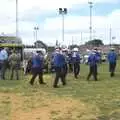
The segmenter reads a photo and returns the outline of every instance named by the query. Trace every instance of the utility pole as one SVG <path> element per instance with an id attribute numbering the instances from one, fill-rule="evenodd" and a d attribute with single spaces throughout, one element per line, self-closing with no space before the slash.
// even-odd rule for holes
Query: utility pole
<path id="1" fill-rule="evenodd" d="M 72 46 L 74 44 L 74 40 L 72 35 Z"/>
<path id="2" fill-rule="evenodd" d="M 37 33 L 39 29 L 39 27 L 34 27 L 35 33 L 35 39 L 37 42 L 38 38 L 37 37 Z"/>
<path id="3" fill-rule="evenodd" d="M 62 17 L 62 39 L 64 43 L 64 15 L 68 14 L 67 13 L 67 8 L 59 8 L 59 13 Z"/>
<path id="4" fill-rule="evenodd" d="M 112 44 L 112 29 L 110 24 L 109 34 L 110 44 L 110 48 Z"/>
<path id="5" fill-rule="evenodd" d="M 89 39 L 92 40 L 92 14 L 93 2 L 88 2 L 90 9 L 90 25 L 89 29 L 90 31 L 90 35 Z"/>
<path id="6" fill-rule="evenodd" d="M 16 0 L 16 38 L 18 38 L 18 0 Z"/>
<path id="7" fill-rule="evenodd" d="M 82 45 L 83 35 L 82 31 L 81 33 L 81 40 L 80 44 Z"/>

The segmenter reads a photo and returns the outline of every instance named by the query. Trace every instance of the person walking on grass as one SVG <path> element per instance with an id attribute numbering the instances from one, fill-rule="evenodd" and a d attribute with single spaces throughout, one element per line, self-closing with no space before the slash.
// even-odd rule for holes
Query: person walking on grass
<path id="1" fill-rule="evenodd" d="M 97 78 L 97 67 L 98 59 L 96 55 L 96 51 L 94 49 L 88 58 L 89 72 L 88 77 L 87 75 L 87 80 L 89 80 L 91 76 L 92 74 L 93 76 L 95 81 L 99 80 Z"/>
<path id="2" fill-rule="evenodd" d="M 78 52 L 79 52 L 78 48 L 74 48 L 73 50 L 72 59 L 73 66 L 74 76 L 77 80 L 78 78 L 78 76 L 80 72 L 80 56 Z"/>
<path id="3" fill-rule="evenodd" d="M 110 75 L 112 78 L 115 74 L 115 70 L 117 61 L 117 55 L 114 48 L 111 48 L 109 53 L 108 54 L 109 69 Z"/>
<path id="4" fill-rule="evenodd" d="M 61 80 L 63 85 L 66 85 L 66 79 L 65 81 L 66 74 L 66 70 L 65 65 L 66 63 L 64 55 L 63 56 L 62 52 L 60 48 L 57 48 L 56 51 L 53 62 L 54 63 L 55 71 L 56 74 L 53 86 L 54 88 L 58 88 L 58 82 L 60 78 Z"/>
<path id="5" fill-rule="evenodd" d="M 43 67 L 44 65 L 43 60 L 44 62 L 42 55 L 39 53 L 35 53 L 37 52 L 33 53 L 33 56 L 31 60 L 32 64 L 32 77 L 30 81 L 30 84 L 33 85 L 34 83 L 35 78 L 38 76 L 39 76 L 39 83 L 42 84 L 46 84 L 43 80 Z"/>

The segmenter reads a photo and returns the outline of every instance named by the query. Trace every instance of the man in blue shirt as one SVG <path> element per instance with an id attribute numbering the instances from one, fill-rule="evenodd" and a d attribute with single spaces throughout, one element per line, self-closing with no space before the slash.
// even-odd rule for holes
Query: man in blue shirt
<path id="1" fill-rule="evenodd" d="M 99 52 L 97 48 L 96 51 L 96 53 L 95 51 L 98 61 L 99 65 L 101 62 L 101 55 L 100 50 Z"/>
<path id="2" fill-rule="evenodd" d="M 113 77 L 114 75 L 115 70 L 116 66 L 117 56 L 114 50 L 114 48 L 111 48 L 110 53 L 109 51 L 108 56 L 109 68 L 110 76 Z"/>
<path id="3" fill-rule="evenodd" d="M 54 62 L 54 65 L 56 74 L 53 86 L 54 88 L 58 88 L 58 84 L 57 86 L 59 79 L 61 79 L 63 85 L 66 85 L 65 75 L 66 77 L 65 67 L 66 61 L 65 63 L 65 58 L 60 49 L 59 47 L 57 50 L 56 48 L 56 51 L 53 62 Z"/>
<path id="4" fill-rule="evenodd" d="M 97 81 L 97 65 L 98 59 L 95 52 L 96 52 L 94 49 L 88 58 L 89 72 L 87 79 L 88 81 L 90 78 L 92 74 L 93 76 L 95 81 Z"/>
<path id="5" fill-rule="evenodd" d="M 43 67 L 44 63 L 43 62 L 43 57 L 39 54 L 41 53 L 34 53 L 31 61 L 32 63 L 32 77 L 30 81 L 30 84 L 33 85 L 34 83 L 35 78 L 38 76 L 39 76 L 39 83 L 41 84 L 45 84 L 43 80 Z"/>
<path id="6" fill-rule="evenodd" d="M 0 75 L 1 73 L 0 77 L 1 75 L 1 79 L 5 80 L 5 73 L 7 68 L 8 60 L 8 51 L 7 53 L 8 49 L 9 48 L 5 48 L 1 50 L 0 53 L 0 62 L 1 70 Z"/>
<path id="7" fill-rule="evenodd" d="M 73 66 L 74 70 L 73 68 L 74 72 L 74 75 L 77 80 L 80 70 L 80 55 L 78 53 L 78 48 L 74 48 L 72 56 L 72 60 Z"/>
<path id="8" fill-rule="evenodd" d="M 65 78 L 66 78 L 68 71 L 68 64 L 67 57 L 68 59 L 67 55 L 68 49 L 67 48 L 63 48 L 62 51 L 62 53 L 65 59 L 65 65 L 64 66 L 65 72 L 64 76 L 65 74 Z"/>

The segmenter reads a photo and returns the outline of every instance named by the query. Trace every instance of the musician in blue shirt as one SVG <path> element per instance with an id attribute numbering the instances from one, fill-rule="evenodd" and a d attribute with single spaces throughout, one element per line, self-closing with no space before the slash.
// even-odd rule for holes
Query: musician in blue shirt
<path id="1" fill-rule="evenodd" d="M 39 83 L 42 84 L 46 84 L 43 80 L 43 66 L 44 66 L 42 54 L 41 56 L 40 53 L 34 53 L 32 59 L 31 58 L 32 66 L 32 77 L 30 81 L 30 84 L 33 85 L 34 83 L 35 78 L 38 76 L 39 76 Z"/>
<path id="2" fill-rule="evenodd" d="M 94 49 L 88 58 L 89 72 L 88 77 L 87 75 L 87 80 L 89 80 L 91 76 L 92 74 L 93 76 L 95 81 L 97 81 L 97 66 L 98 60 L 97 56 L 95 52 L 96 52 Z"/>
<path id="3" fill-rule="evenodd" d="M 117 60 L 117 56 L 115 52 L 114 48 L 111 48 L 110 53 L 109 51 L 108 56 L 109 68 L 110 76 L 113 77 L 114 75 L 115 70 L 116 66 L 117 61 L 116 63 Z"/>
<path id="4" fill-rule="evenodd" d="M 72 59 L 73 66 L 74 70 L 73 68 L 74 72 L 74 75 L 77 80 L 80 70 L 80 56 L 78 52 L 79 51 L 78 48 L 74 48 L 73 50 Z"/>
<path id="5" fill-rule="evenodd" d="M 53 62 L 54 61 L 55 72 L 56 74 L 53 86 L 54 88 L 58 88 L 58 82 L 60 78 L 61 80 L 63 85 L 66 85 L 66 79 L 65 81 L 66 72 L 65 65 L 66 63 L 64 55 L 63 55 L 61 50 L 60 49 L 59 47 L 57 50 L 56 48 L 56 53 L 55 54 Z"/>

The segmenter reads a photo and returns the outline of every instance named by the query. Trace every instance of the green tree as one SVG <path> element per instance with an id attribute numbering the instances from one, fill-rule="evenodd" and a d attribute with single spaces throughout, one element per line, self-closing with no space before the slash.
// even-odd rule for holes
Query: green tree
<path id="1" fill-rule="evenodd" d="M 86 45 L 90 45 L 97 46 L 104 45 L 102 41 L 103 40 L 98 39 L 94 39 L 94 40 L 89 41 L 84 44 Z"/>
<path id="2" fill-rule="evenodd" d="M 75 48 L 79 48 L 79 46 L 77 45 L 70 45 L 69 48 L 71 49 Z"/>

